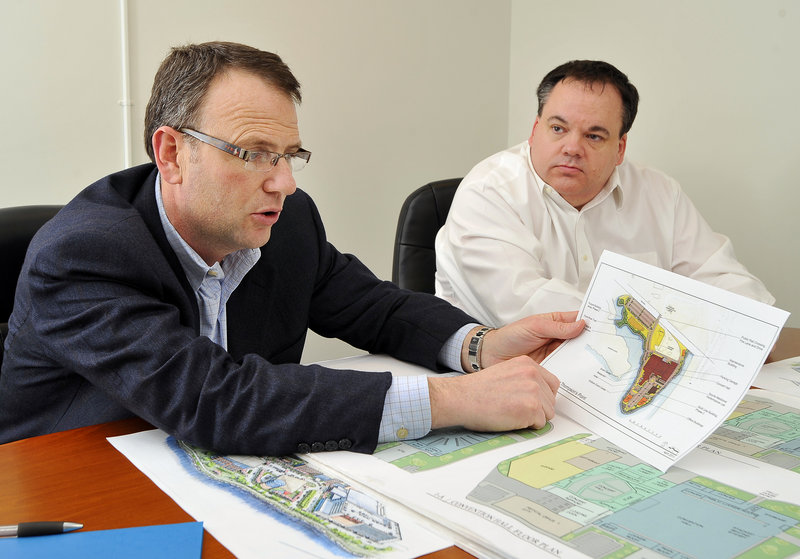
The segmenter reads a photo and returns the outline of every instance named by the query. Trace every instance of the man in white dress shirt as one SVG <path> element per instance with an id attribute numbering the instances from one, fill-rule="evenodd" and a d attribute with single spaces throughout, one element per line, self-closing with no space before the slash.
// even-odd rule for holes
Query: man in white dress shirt
<path id="1" fill-rule="evenodd" d="M 625 74 L 606 62 L 596 61 L 571 61 L 552 70 L 538 87 L 538 114 L 529 140 L 492 156 L 476 165 L 459 185 L 446 222 L 436 237 L 436 293 L 488 325 L 499 326 L 534 313 L 578 309 L 604 248 L 770 304 L 775 300 L 763 284 L 736 259 L 730 240 L 711 229 L 675 180 L 658 171 L 624 160 L 628 132 L 637 113 L 638 93 Z"/>

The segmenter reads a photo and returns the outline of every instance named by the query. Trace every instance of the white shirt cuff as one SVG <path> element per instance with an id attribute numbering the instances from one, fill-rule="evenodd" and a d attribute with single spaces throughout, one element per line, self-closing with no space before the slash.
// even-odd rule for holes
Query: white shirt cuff
<path id="1" fill-rule="evenodd" d="M 382 419 L 379 432 L 378 443 L 394 442 L 421 438 L 431 431 L 431 408 L 427 376 L 418 376 L 393 376 L 393 381 L 386 395 Z M 454 333 L 445 343 L 439 353 L 438 362 L 450 370 L 463 373 L 461 366 L 461 351 L 465 336 L 478 324 L 467 324 Z"/>
<path id="2" fill-rule="evenodd" d="M 392 384 L 387 392 L 379 434 L 378 443 L 391 442 L 421 438 L 431 431 L 431 410 L 427 376 L 393 376 Z"/>

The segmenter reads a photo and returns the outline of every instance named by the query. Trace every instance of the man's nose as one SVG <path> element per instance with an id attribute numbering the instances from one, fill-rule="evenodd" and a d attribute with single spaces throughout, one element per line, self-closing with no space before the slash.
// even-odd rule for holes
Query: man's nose
<path id="1" fill-rule="evenodd" d="M 584 151 L 583 137 L 579 134 L 574 134 L 570 133 L 565 136 L 562 146 L 562 153 L 572 156 L 582 156 Z"/>
<path id="2" fill-rule="evenodd" d="M 290 163 L 282 156 L 267 175 L 264 185 L 264 191 L 280 191 L 286 196 L 293 194 L 296 190 L 296 184 Z"/>

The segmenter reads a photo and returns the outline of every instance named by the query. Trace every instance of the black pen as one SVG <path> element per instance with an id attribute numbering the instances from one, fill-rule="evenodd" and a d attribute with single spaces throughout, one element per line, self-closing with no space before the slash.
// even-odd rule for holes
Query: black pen
<path id="1" fill-rule="evenodd" d="M 22 537 L 48 535 L 58 534 L 77 530 L 82 528 L 83 524 L 71 522 L 51 522 L 45 521 L 43 522 L 25 522 L 14 525 L 0 526 L 0 537 Z"/>

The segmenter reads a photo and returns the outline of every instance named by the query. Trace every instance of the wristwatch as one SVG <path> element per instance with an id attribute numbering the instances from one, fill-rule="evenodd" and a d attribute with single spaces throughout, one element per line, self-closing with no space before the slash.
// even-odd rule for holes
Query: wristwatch
<path id="1" fill-rule="evenodd" d="M 481 350 L 485 335 L 495 328 L 485 327 L 481 327 L 470 339 L 468 346 L 468 362 L 472 372 L 478 372 L 483 368 L 481 362 Z"/>

